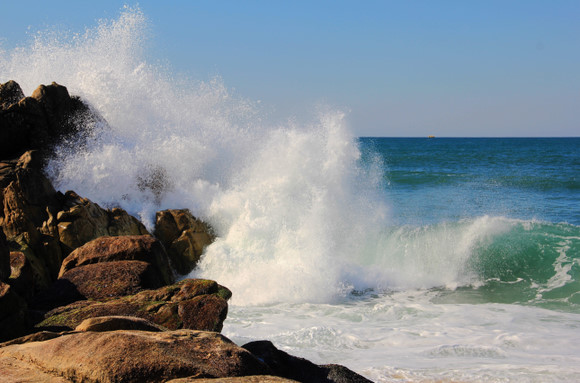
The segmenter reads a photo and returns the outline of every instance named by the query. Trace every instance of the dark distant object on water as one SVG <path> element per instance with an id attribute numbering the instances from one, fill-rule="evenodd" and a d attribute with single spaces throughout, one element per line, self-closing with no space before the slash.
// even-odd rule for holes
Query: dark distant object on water
<path id="1" fill-rule="evenodd" d="M 430 135 L 426 138 L 432 139 L 430 138 L 435 138 L 435 136 L 434 135 Z"/>

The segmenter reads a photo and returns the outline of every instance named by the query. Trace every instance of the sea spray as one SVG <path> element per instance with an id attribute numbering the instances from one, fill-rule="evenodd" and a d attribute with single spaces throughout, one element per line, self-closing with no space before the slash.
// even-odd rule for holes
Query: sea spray
<path id="1" fill-rule="evenodd" d="M 139 10 L 125 9 L 118 20 L 106 21 L 80 35 L 54 32 L 37 34 L 31 46 L 17 49 L 0 63 L 2 77 L 17 79 L 28 92 L 39 83 L 56 81 L 67 86 L 70 93 L 79 95 L 103 116 L 102 123 L 94 125 L 83 142 L 68 142 L 59 149 L 47 169 L 59 189 L 71 189 L 105 206 L 118 205 L 139 217 L 151 230 L 155 211 L 167 208 L 187 208 L 214 226 L 219 238 L 208 250 L 194 275 L 217 279 L 234 291 L 234 303 L 261 303 L 277 301 L 327 301 L 347 291 L 356 283 L 357 256 L 371 234 L 385 225 L 387 209 L 380 186 L 382 175 L 377 168 L 362 167 L 356 139 L 349 130 L 343 113 L 329 108 L 319 111 L 314 121 L 274 123 L 267 120 L 255 104 L 233 94 L 221 80 L 177 82 L 162 68 L 148 63 L 143 48 L 143 36 L 147 29 L 146 18 Z"/>
<path id="2" fill-rule="evenodd" d="M 27 95 L 39 84 L 56 81 L 84 99 L 104 118 L 88 122 L 82 140 L 63 144 L 47 169 L 60 190 L 72 189 L 104 206 L 118 205 L 139 216 L 151 228 L 155 210 L 186 207 L 215 226 L 219 239 L 209 247 L 195 275 L 214 278 L 234 291 L 223 333 L 240 344 L 252 340 L 269 338 L 280 348 L 319 363 L 341 363 L 377 381 L 452 381 L 579 382 L 580 236 L 578 209 L 578 140 L 384 139 L 355 139 L 342 112 L 328 108 L 307 122 L 271 122 L 256 104 L 237 95 L 218 78 L 207 81 L 176 80 L 173 73 L 146 60 L 147 19 L 138 9 L 125 9 L 117 20 L 105 21 L 83 33 L 42 32 L 27 46 L 0 53 L 0 78 L 18 80 Z"/>

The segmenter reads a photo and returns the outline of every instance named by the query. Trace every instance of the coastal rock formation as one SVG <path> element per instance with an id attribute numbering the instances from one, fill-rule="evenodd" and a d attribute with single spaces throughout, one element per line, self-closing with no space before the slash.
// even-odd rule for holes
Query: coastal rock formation
<path id="1" fill-rule="evenodd" d="M 64 273 L 59 279 L 59 281 L 66 281 L 77 290 L 82 299 L 89 299 L 96 300 L 135 294 L 141 290 L 158 288 L 165 285 L 161 280 L 158 270 L 149 263 L 140 261 L 114 261 L 110 262 L 91 264 L 75 268 Z"/>
<path id="2" fill-rule="evenodd" d="M 59 238 L 63 250 L 66 254 L 92 240 L 104 236 L 139 235 L 149 234 L 143 224 L 120 208 L 114 208 L 110 210 L 103 209 L 97 204 L 85 198 L 78 196 L 74 191 L 66 191 L 63 200 L 62 209 L 48 219 L 43 227 L 43 232 Z"/>
<path id="3" fill-rule="evenodd" d="M 88 265 L 116 261 L 141 261 L 151 264 L 159 274 L 159 279 L 165 284 L 170 284 L 174 282 L 171 270 L 168 261 L 167 255 L 159 240 L 149 235 L 141 235 L 139 236 L 121 236 L 113 237 L 103 236 L 89 242 L 73 251 L 69 256 L 63 260 L 59 273 L 59 277 L 63 277 L 68 272 L 75 268 Z"/>
<path id="4" fill-rule="evenodd" d="M 28 151 L 21 156 L 18 161 L 0 161 L 0 197 L 3 207 L 0 213 L 0 227 L 6 235 L 10 250 L 22 253 L 26 258 L 33 277 L 33 284 L 29 290 L 35 294 L 49 287 L 57 277 L 63 260 L 72 250 L 96 238 L 106 235 L 139 235 L 148 234 L 144 226 L 135 218 L 118 208 L 107 210 L 103 209 L 96 204 L 69 191 L 64 195 L 56 191 L 41 170 L 40 155 L 38 151 Z M 172 275 L 165 268 L 161 270 L 168 275 Z M 165 283 L 171 283 L 171 279 L 164 278 Z"/>
<path id="5" fill-rule="evenodd" d="M 160 211 L 156 216 L 155 239 L 138 220 L 119 208 L 105 209 L 72 191 L 63 194 L 55 189 L 43 172 L 43 164 L 54 146 L 72 134 L 83 135 L 100 117 L 78 98 L 70 96 L 65 88 L 55 83 L 37 88 L 31 97 L 25 97 L 17 83 L 10 81 L 0 86 L 0 343 L 0 381 L 12 382 L 191 382 L 218 378 L 225 382 L 368 382 L 343 366 L 319 366 L 276 349 L 269 341 L 254 342 L 242 348 L 219 334 L 226 318 L 231 291 L 212 280 L 187 279 L 174 284 L 174 273 L 187 274 L 195 267 L 205 247 L 214 240 L 212 229 L 185 209 Z M 139 188 L 151 191 L 157 200 L 161 200 L 161 193 L 170 186 L 162 168 L 153 167 L 136 182 Z"/>
<path id="6" fill-rule="evenodd" d="M 161 240 L 166 249 L 171 261 L 172 266 L 179 275 L 186 275 L 194 269 L 202 254 L 205 247 L 212 243 L 215 238 L 210 227 L 207 224 L 193 216 L 188 209 L 172 209 L 161 211 L 156 213 L 156 221 L 154 235 Z"/>
<path id="7" fill-rule="evenodd" d="M 180 330 L 168 332 L 154 332 L 121 330 L 108 332 L 85 332 L 71 333 L 40 342 L 31 342 L 20 344 L 14 344 L 0 348 L 0 369 L 5 375 L 18 377 L 20 373 L 31 374 L 31 371 L 39 372 L 37 379 L 46 377 L 63 378 L 67 381 L 114 382 L 159 382 L 182 377 L 211 378 L 251 375 L 261 375 L 269 373 L 269 368 L 257 358 L 218 333 L 187 330 Z"/>
<path id="8" fill-rule="evenodd" d="M 101 301 L 95 300 L 82 300 L 51 310 L 45 315 L 45 319 L 36 326 L 40 328 L 54 328 L 71 330 L 78 326 L 84 319 L 105 316 L 130 316 L 142 318 L 172 330 L 184 328 L 220 332 L 227 315 L 227 301 L 231 296 L 231 291 L 213 281 L 188 279 L 172 285 L 153 290 L 145 290 L 133 295 Z"/>
<path id="9" fill-rule="evenodd" d="M 41 85 L 34 91 L 30 97 L 25 97 L 19 85 L 13 81 L 9 81 L 0 85 L 0 151 L 3 159 L 17 158 L 26 151 L 33 149 L 41 150 L 47 154 L 52 146 L 62 140 L 62 138 L 79 132 L 79 126 L 90 126 L 87 122 L 100 119 L 101 118 L 77 97 L 71 97 L 65 87 L 53 82 L 51 85 Z"/>

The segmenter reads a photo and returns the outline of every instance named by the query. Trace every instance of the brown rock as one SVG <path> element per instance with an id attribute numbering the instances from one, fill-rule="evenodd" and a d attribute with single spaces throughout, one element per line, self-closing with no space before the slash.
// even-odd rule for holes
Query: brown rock
<path id="1" fill-rule="evenodd" d="M 0 215 L 0 224 L 13 250 L 22 252 L 29 260 L 33 276 L 35 282 L 34 286 L 28 286 L 29 290 L 38 290 L 49 286 L 56 277 L 62 260 L 62 255 L 58 240 L 42 233 L 39 228 L 48 217 L 50 209 L 54 209 L 59 203 L 59 197 L 49 181 L 40 170 L 40 160 L 36 151 L 25 152 L 11 167 L 6 168 L 3 181 L 5 186 L 0 192 L 2 200 L 2 209 Z"/>
<path id="2" fill-rule="evenodd" d="M 178 305 L 178 314 L 181 319 L 183 324 L 183 328 L 221 332 L 223 327 L 223 323 L 227 317 L 228 307 L 226 300 L 216 295 L 207 294 L 205 295 L 197 296 L 192 299 L 180 302 Z"/>
<path id="3" fill-rule="evenodd" d="M 32 267 L 30 261 L 28 260 L 23 252 L 10 252 L 10 265 L 11 269 L 10 284 L 19 295 L 28 301 L 32 296 L 34 289 L 34 277 Z"/>
<path id="4" fill-rule="evenodd" d="M 217 331 L 221 330 L 227 311 L 227 300 L 232 295 L 229 290 L 213 281 L 194 279 L 187 279 L 172 285 L 153 290 L 144 290 L 134 295 L 103 301 L 80 301 L 52 310 L 45 315 L 45 320 L 38 324 L 38 328 L 55 328 L 72 330 L 85 319 L 104 316 L 131 316 L 145 319 L 172 330 L 183 328 Z"/>
<path id="5" fill-rule="evenodd" d="M 84 298 L 96 300 L 135 294 L 140 291 L 146 289 L 152 289 L 162 287 L 161 277 L 155 268 L 149 263 L 141 261 L 114 261 L 86 265 L 74 268 L 65 272 L 60 279 L 69 281 Z"/>
<path id="6" fill-rule="evenodd" d="M 103 262 L 130 260 L 142 261 L 152 264 L 155 269 L 159 271 L 163 284 L 169 284 L 173 282 L 173 278 L 164 248 L 158 240 L 148 235 L 136 236 L 101 237 L 86 244 L 72 252 L 62 263 L 59 275 L 60 278 L 68 271 L 76 267 Z"/>
<path id="7" fill-rule="evenodd" d="M 31 149 L 41 149 L 44 155 L 50 153 L 51 147 L 65 136 L 71 135 L 81 130 L 79 126 L 88 125 L 84 122 L 100 119 L 92 110 L 77 97 L 70 97 L 66 88 L 55 83 L 47 86 L 41 85 L 34 91 L 32 97 L 21 98 L 24 96 L 18 84 L 10 82 L 0 85 L 0 100 L 2 113 L 0 115 L 0 151 L 6 159 L 14 158 Z"/>
<path id="8" fill-rule="evenodd" d="M 296 383 L 297 381 L 279 377 L 268 375 L 253 375 L 255 376 L 232 377 L 225 378 L 207 379 L 200 379 L 193 377 L 174 379 L 168 381 L 165 383 L 233 383 Z"/>
<path id="9" fill-rule="evenodd" d="M 157 333 L 138 331 L 88 332 L 72 333 L 42 342 L 35 342 L 8 346 L 0 348 L 0 370 L 8 376 L 17 376 L 23 368 L 65 378 L 71 381 L 105 382 L 159 382 L 171 379 L 192 376 L 203 378 L 216 378 L 236 376 L 268 374 L 269 368 L 251 354 L 218 333 L 186 330 Z M 16 361 L 23 363 L 12 363 Z"/>
<path id="10" fill-rule="evenodd" d="M 139 235 L 149 234 L 144 226 L 135 218 L 126 213 L 123 209 L 117 208 L 110 210 L 102 209 L 99 205 L 79 196 L 71 191 L 67 191 L 64 197 L 64 208 L 48 220 L 43 227 L 43 232 L 58 237 L 67 255 L 73 250 L 97 238 L 104 236 Z"/>
<path id="11" fill-rule="evenodd" d="M 70 331 L 61 332 L 43 331 L 30 334 L 1 343 L 0 344 L 0 348 L 11 345 L 16 344 L 22 344 L 32 342 L 40 342 L 58 337 L 70 333 Z"/>
<path id="12" fill-rule="evenodd" d="M 75 328 L 75 331 L 88 331 L 103 332 L 107 331 L 130 330 L 146 331 L 155 332 L 168 331 L 167 329 L 152 322 L 141 318 L 124 316 L 107 316 L 103 317 L 90 318 L 85 320 Z"/>
<path id="13" fill-rule="evenodd" d="M 0 84 L 0 109 L 6 109 L 20 100 L 25 97 L 23 92 L 19 84 L 12 80 L 11 80 L 3 84 Z"/>
<path id="14" fill-rule="evenodd" d="M 206 246 L 212 243 L 215 238 L 213 231 L 209 225 L 191 215 L 190 211 L 186 209 L 179 210 L 165 210 L 156 213 L 156 217 L 155 236 L 159 238 L 165 247 L 170 258 L 173 267 L 180 275 L 185 275 L 192 271 L 195 267 Z"/>
<path id="15" fill-rule="evenodd" d="M 7 356 L 0 359 L 0 381 L 8 383 L 70 383 L 70 380 L 44 371 L 40 368 L 32 365 L 30 362 L 24 361 L 12 356 Z"/>

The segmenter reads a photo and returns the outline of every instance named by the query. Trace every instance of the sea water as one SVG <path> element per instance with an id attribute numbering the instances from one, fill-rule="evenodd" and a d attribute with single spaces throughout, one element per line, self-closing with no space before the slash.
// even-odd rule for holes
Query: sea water
<path id="1" fill-rule="evenodd" d="M 47 30 L 35 36 L 29 45 L 0 53 L 0 81 L 17 80 L 28 95 L 37 85 L 54 81 L 67 86 L 70 93 L 81 96 L 103 117 L 81 124 L 82 136 L 63 143 L 46 169 L 59 191 L 72 190 L 106 207 L 121 206 L 152 228 L 155 211 L 168 208 L 189 208 L 193 214 L 211 223 L 219 236 L 190 277 L 212 278 L 234 291 L 223 333 L 239 344 L 258 339 L 270 339 L 278 348 L 318 363 L 340 363 L 375 381 L 554 382 L 580 382 L 580 139 L 357 138 L 343 113 L 330 107 L 316 110 L 310 120 L 289 117 L 287 121 L 275 121 L 255 103 L 232 92 L 220 78 L 207 81 L 187 79 L 148 61 L 143 41 L 147 18 L 138 10 L 126 9 L 117 20 L 107 20 L 81 34 Z"/>

